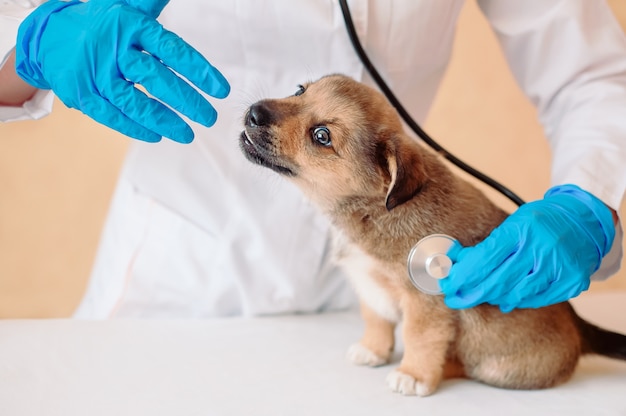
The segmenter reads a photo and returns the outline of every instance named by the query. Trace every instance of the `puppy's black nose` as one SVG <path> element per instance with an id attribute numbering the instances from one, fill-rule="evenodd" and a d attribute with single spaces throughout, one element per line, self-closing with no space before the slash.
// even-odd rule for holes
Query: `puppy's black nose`
<path id="1" fill-rule="evenodd" d="M 258 127 L 267 126 L 271 124 L 272 120 L 272 114 L 267 105 L 262 102 L 259 102 L 254 104 L 250 107 L 246 116 L 246 125 L 252 127 Z"/>

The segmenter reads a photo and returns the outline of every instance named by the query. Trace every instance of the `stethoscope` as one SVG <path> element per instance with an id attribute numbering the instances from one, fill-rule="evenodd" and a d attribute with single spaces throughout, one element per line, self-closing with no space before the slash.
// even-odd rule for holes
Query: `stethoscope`
<path id="1" fill-rule="evenodd" d="M 397 111 L 406 124 L 428 145 L 444 158 L 456 166 L 498 191 L 519 206 L 525 204 L 523 200 L 509 189 L 492 178 L 473 168 L 450 153 L 429 136 L 409 114 L 383 79 L 366 54 L 358 38 L 346 0 L 339 0 L 339 2 L 349 37 L 356 52 L 361 61 L 382 92 Z M 443 234 L 435 234 L 426 237 L 416 243 L 410 251 L 407 262 L 410 279 L 417 288 L 426 294 L 440 294 L 438 280 L 447 277 L 452 264 L 451 260 L 447 255 L 448 250 L 457 242 L 454 238 Z"/>

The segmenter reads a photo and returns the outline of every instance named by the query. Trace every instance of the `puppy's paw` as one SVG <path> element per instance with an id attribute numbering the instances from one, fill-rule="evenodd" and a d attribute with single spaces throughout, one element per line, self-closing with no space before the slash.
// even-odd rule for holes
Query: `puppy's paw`
<path id="1" fill-rule="evenodd" d="M 351 345 L 346 354 L 348 360 L 357 365 L 364 365 L 373 367 L 382 365 L 387 364 L 388 360 L 387 358 L 378 355 L 360 343 L 356 343 Z"/>
<path id="2" fill-rule="evenodd" d="M 415 395 L 423 397 L 432 394 L 435 390 L 437 386 L 432 386 L 417 380 L 412 376 L 398 370 L 395 370 L 388 375 L 386 380 L 389 387 L 392 391 L 406 395 Z"/>

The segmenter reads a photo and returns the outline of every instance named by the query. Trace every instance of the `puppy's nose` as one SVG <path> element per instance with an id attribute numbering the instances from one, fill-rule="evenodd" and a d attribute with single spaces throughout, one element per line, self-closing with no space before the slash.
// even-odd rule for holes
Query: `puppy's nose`
<path id="1" fill-rule="evenodd" d="M 246 125 L 253 127 L 258 127 L 267 126 L 271 124 L 272 120 L 272 114 L 265 104 L 261 102 L 254 104 L 250 107 L 246 116 Z"/>

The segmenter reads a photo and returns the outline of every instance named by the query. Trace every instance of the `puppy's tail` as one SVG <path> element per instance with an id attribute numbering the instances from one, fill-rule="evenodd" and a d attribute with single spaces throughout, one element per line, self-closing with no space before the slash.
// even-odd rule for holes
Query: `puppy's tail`
<path id="1" fill-rule="evenodd" d="M 588 322 L 577 316 L 578 326 L 582 340 L 582 352 L 585 354 L 596 354 L 616 359 L 626 360 L 626 335 L 613 332 L 599 327 Z"/>

